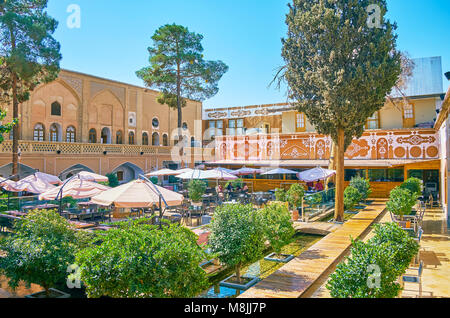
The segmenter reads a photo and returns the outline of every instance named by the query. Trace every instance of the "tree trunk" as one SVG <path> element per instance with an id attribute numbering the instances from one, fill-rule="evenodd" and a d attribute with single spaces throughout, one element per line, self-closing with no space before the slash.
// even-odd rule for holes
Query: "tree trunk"
<path id="1" fill-rule="evenodd" d="M 336 163 L 337 149 L 336 145 L 333 140 L 331 145 L 330 160 L 328 168 L 330 170 L 336 170 Z M 325 186 L 327 191 L 328 189 L 328 185 L 331 181 L 332 182 L 335 184 L 336 184 L 336 177 L 337 176 L 333 175 L 326 180 L 326 184 Z"/>
<path id="2" fill-rule="evenodd" d="M 336 159 L 335 157 L 336 165 L 336 185 L 335 208 L 335 220 L 338 222 L 344 222 L 344 175 L 345 171 L 344 167 L 345 151 L 345 133 L 343 129 L 338 129 L 338 140 L 336 146 Z"/>
<path id="3" fill-rule="evenodd" d="M 17 97 L 17 78 L 15 74 L 13 74 L 13 83 L 12 87 L 13 99 L 13 119 L 17 119 L 17 123 L 13 127 L 13 134 L 12 157 L 12 175 L 18 175 L 19 156 L 18 154 L 19 152 L 19 107 Z M 18 181 L 19 177 L 12 179 Z"/>
<path id="4" fill-rule="evenodd" d="M 236 276 L 239 284 L 241 284 L 241 263 L 240 263 L 236 265 Z"/>

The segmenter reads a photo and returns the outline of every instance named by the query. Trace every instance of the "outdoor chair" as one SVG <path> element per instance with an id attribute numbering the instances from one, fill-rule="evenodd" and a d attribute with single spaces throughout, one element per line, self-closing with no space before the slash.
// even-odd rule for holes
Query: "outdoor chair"
<path id="1" fill-rule="evenodd" d="M 418 268 L 409 268 L 408 271 L 413 271 L 415 273 L 408 274 L 403 275 L 401 279 L 402 287 L 404 287 L 404 283 L 412 283 L 419 284 L 419 298 L 422 294 L 422 276 L 424 264 L 422 260 Z M 418 274 L 415 274 L 416 270 Z"/>
<path id="2" fill-rule="evenodd" d="M 412 232 L 413 230 L 413 233 L 416 233 L 416 222 L 412 222 L 411 220 L 400 220 L 390 211 L 389 210 L 391 218 L 391 219 L 393 222 L 398 224 L 403 230 Z M 406 227 L 408 222 L 413 226 L 412 228 L 408 227 Z"/>

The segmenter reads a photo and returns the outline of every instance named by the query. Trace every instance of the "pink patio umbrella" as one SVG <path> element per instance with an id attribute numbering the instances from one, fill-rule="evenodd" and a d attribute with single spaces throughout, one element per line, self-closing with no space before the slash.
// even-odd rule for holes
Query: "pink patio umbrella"
<path id="1" fill-rule="evenodd" d="M 79 179 L 88 181 L 101 182 L 107 182 L 109 181 L 108 177 L 91 172 L 84 171 L 80 171 L 76 176 L 78 176 Z"/>
<path id="2" fill-rule="evenodd" d="M 33 175 L 30 176 L 25 178 L 15 183 L 8 191 L 15 192 L 27 192 L 35 194 L 40 194 L 51 190 L 57 187 L 51 184 L 44 181 L 44 180 Z"/>
<path id="3" fill-rule="evenodd" d="M 230 173 L 236 176 L 240 176 L 249 175 L 259 174 L 263 172 L 262 171 L 261 169 L 256 169 L 243 167 L 243 168 L 240 169 L 232 172 Z"/>
<path id="4" fill-rule="evenodd" d="M 50 174 L 39 172 L 37 172 L 23 179 L 24 180 L 34 180 L 39 179 L 47 183 L 54 185 L 61 185 L 63 182 L 56 176 Z"/>
<path id="5" fill-rule="evenodd" d="M 67 182 L 60 186 L 43 193 L 39 196 L 39 200 L 59 200 L 65 197 L 71 197 L 75 199 L 84 199 L 93 197 L 111 188 L 92 181 L 77 178 L 73 178 L 68 180 Z"/>
<path id="6" fill-rule="evenodd" d="M 91 200 L 91 202 L 104 206 L 109 206 L 113 204 L 118 208 L 148 208 L 154 206 L 152 205 L 160 206 L 160 196 L 162 196 L 161 201 L 162 207 L 173 206 L 180 205 L 184 199 L 183 195 L 177 193 L 167 189 L 158 186 L 146 180 L 139 179 L 105 191 L 95 196 Z"/>
<path id="7" fill-rule="evenodd" d="M 15 188 L 16 182 L 11 180 L 0 177 L 0 187 L 7 191 L 11 192 L 15 192 Z"/>

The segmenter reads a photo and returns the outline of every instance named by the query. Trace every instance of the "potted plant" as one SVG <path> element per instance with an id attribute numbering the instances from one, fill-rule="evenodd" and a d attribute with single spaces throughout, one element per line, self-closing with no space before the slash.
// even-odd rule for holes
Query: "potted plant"
<path id="1" fill-rule="evenodd" d="M 361 201 L 362 197 L 361 193 L 357 189 L 352 186 L 349 186 L 345 189 L 344 194 L 344 204 L 345 210 L 349 213 L 354 213 L 353 208 Z"/>
<path id="2" fill-rule="evenodd" d="M 242 277 L 241 272 L 242 266 L 259 258 L 264 250 L 264 233 L 258 213 L 251 205 L 231 204 L 227 204 L 218 207 L 215 212 L 214 217 L 210 225 L 211 233 L 209 239 L 209 245 L 212 253 L 218 256 L 219 260 L 228 267 L 235 269 L 235 274 L 220 282 L 221 286 L 245 290 L 257 283 L 259 279 L 256 277 Z"/>
<path id="3" fill-rule="evenodd" d="M 287 202 L 287 199 L 286 190 L 282 188 L 278 188 L 276 189 L 275 190 L 275 197 L 276 201 L 281 202 Z"/>
<path id="4" fill-rule="evenodd" d="M 412 208 L 417 202 L 418 195 L 417 193 L 413 193 L 409 190 L 401 187 L 395 187 L 390 193 L 389 201 L 386 204 L 387 209 L 391 212 L 400 217 L 400 220 L 403 220 L 403 216 L 411 214 Z"/>
<path id="5" fill-rule="evenodd" d="M 290 213 L 286 206 L 280 203 L 271 203 L 261 210 L 260 209 L 260 214 L 265 237 L 269 242 L 274 252 L 266 257 L 265 260 L 286 263 L 293 259 L 293 255 L 282 254 L 282 248 L 291 242 L 294 235 L 295 231 L 292 225 Z"/>
<path id="6" fill-rule="evenodd" d="M 50 210 L 34 210 L 23 218 L 15 222 L 13 229 L 16 235 L 7 237 L 1 241 L 0 249 L 4 251 L 7 256 L 0 258 L 0 273 L 6 276 L 9 280 L 9 286 L 14 289 L 18 287 L 20 281 L 24 281 L 28 288 L 32 283 L 42 286 L 44 291 L 29 295 L 28 298 L 67 298 L 71 296 L 53 288 L 66 281 L 68 266 L 74 264 L 75 258 L 75 253 L 84 241 L 82 235 L 76 232 L 67 221 L 54 211 Z"/>
<path id="7" fill-rule="evenodd" d="M 361 177 L 353 177 L 351 180 L 349 185 L 354 188 L 358 190 L 361 196 L 361 198 L 359 201 L 363 200 L 367 200 L 372 192 L 370 188 L 370 183 L 368 179 L 365 179 Z"/>
<path id="8" fill-rule="evenodd" d="M 200 206 L 201 206 L 202 202 L 202 196 L 205 194 L 206 190 L 206 185 L 204 181 L 200 180 L 191 180 L 188 185 L 188 193 L 193 205 Z"/>
<path id="9" fill-rule="evenodd" d="M 303 200 L 305 192 L 305 188 L 300 184 L 293 184 L 287 192 L 286 194 L 286 198 L 290 205 L 293 209 L 297 210 L 299 215 L 302 215 L 303 206 Z"/>

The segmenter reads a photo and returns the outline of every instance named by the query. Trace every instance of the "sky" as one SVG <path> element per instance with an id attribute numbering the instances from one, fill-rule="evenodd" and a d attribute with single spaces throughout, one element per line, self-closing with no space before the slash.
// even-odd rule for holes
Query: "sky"
<path id="1" fill-rule="evenodd" d="M 62 56 L 61 67 L 67 69 L 144 87 L 143 83 L 134 73 L 148 64 L 148 47 L 152 44 L 151 37 L 160 26 L 174 23 L 186 26 L 190 31 L 202 34 L 205 60 L 221 60 L 229 66 L 229 70 L 219 83 L 219 93 L 203 103 L 204 108 L 243 106 L 286 102 L 285 89 L 278 90 L 274 85 L 269 86 L 277 68 L 283 65 L 281 54 L 281 40 L 286 34 L 285 16 L 288 11 L 287 0 L 137 0 L 49 0 L 48 13 L 60 22 L 54 36 L 61 44 Z M 450 18 L 450 0 L 388 0 L 388 18 L 398 23 L 398 48 L 409 53 L 411 58 L 442 56 L 443 73 L 450 71 L 450 35 L 448 22 Z M 74 4 L 80 8 L 80 23 L 79 28 L 73 25 L 74 20 L 70 19 L 74 11 L 67 10 Z M 443 77 L 443 85 L 445 92 L 450 83 Z"/>

